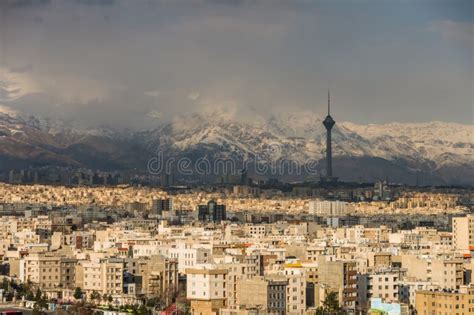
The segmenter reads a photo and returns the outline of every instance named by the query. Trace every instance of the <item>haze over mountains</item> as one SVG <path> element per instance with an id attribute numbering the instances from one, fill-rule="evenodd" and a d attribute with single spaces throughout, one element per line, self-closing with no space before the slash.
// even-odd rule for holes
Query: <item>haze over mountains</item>
<path id="1" fill-rule="evenodd" d="M 65 121 L 46 119 L 22 114 L 3 106 L 0 110 L 0 170 L 46 165 L 83 167 L 100 170 L 118 170 L 131 169 L 146 170 L 148 160 L 161 150 L 165 155 L 177 158 L 186 156 L 194 160 L 205 156 L 209 158 L 260 155 L 267 162 L 283 159 L 303 164 L 310 160 L 319 160 L 323 158 L 325 147 L 325 130 L 321 123 L 321 117 L 314 115 L 282 115 L 256 119 L 250 122 L 242 122 L 223 114 L 189 114 L 177 117 L 172 121 L 149 129 L 137 131 L 123 131 L 106 128 L 85 129 L 70 127 Z M 361 125 L 348 122 L 338 122 L 333 131 L 334 173 L 342 180 L 358 180 L 371 181 L 387 179 L 393 182 L 413 184 L 417 181 L 422 184 L 474 184 L 474 144 L 473 140 L 474 126 L 455 123 L 436 122 L 422 123 L 397 123 Z M 284 180 L 315 179 L 304 175 L 298 176 L 282 176 Z"/>

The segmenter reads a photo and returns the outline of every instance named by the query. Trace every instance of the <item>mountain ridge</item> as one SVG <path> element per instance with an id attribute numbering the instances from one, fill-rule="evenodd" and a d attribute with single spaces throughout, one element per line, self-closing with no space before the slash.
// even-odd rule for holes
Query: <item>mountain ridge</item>
<path id="1" fill-rule="evenodd" d="M 318 115 L 282 115 L 256 119 L 250 122 L 242 122 L 227 116 L 194 113 L 178 117 L 155 128 L 126 133 L 106 128 L 83 129 L 70 127 L 65 122 L 23 115 L 0 107 L 0 157 L 4 161 L 0 169 L 6 170 L 12 166 L 10 160 L 22 161 L 21 165 L 66 165 L 74 167 L 88 167 L 94 169 L 137 169 L 146 170 L 147 160 L 160 151 L 176 158 L 204 154 L 213 157 L 235 157 L 244 158 L 249 155 L 258 155 L 268 162 L 283 159 L 304 164 L 310 160 L 319 160 L 323 170 L 326 135 Z M 472 137 L 474 126 L 436 121 L 420 123 L 355 124 L 350 122 L 338 122 L 333 130 L 333 154 L 335 161 L 335 174 L 343 179 L 353 179 L 356 173 L 363 177 L 374 179 L 390 168 L 408 175 L 399 177 L 401 182 L 409 182 L 420 173 L 434 183 L 474 183 L 474 144 Z"/>

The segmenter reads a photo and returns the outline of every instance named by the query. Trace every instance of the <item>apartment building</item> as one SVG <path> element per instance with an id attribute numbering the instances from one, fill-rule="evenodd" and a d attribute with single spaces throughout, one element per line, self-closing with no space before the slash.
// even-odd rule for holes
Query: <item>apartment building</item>
<path id="1" fill-rule="evenodd" d="M 76 270 L 77 282 L 78 286 L 82 287 L 83 291 L 87 294 L 89 294 L 96 291 L 102 294 L 107 294 L 114 295 L 123 293 L 123 260 L 111 258 L 109 259 L 102 259 L 98 261 L 87 261 L 79 263 L 82 270 L 78 272 Z"/>
<path id="2" fill-rule="evenodd" d="M 244 230 L 245 234 L 249 236 L 249 237 L 256 238 L 260 239 L 265 237 L 267 233 L 267 226 L 264 224 L 247 224 L 244 226 Z"/>
<path id="3" fill-rule="evenodd" d="M 341 260 L 329 260 L 325 257 L 318 260 L 318 273 L 319 283 L 325 285 L 331 290 L 339 292 L 339 300 L 342 307 L 349 310 L 354 310 L 356 305 L 357 295 L 357 270 L 356 272 L 357 265 L 355 261 Z"/>
<path id="4" fill-rule="evenodd" d="M 386 303 L 398 302 L 399 298 L 399 284 L 403 273 L 399 270 L 388 269 L 384 270 L 379 270 L 364 274 L 357 275 L 357 288 L 358 308 L 365 309 L 370 305 L 367 305 L 371 298 L 381 298 Z"/>
<path id="5" fill-rule="evenodd" d="M 241 308 L 255 308 L 267 314 L 280 315 L 286 314 L 287 309 L 286 304 L 287 297 L 286 296 L 287 286 L 288 282 L 285 276 L 279 276 L 263 277 L 259 276 L 253 278 L 239 281 L 237 285 L 238 299 L 237 305 Z"/>
<path id="6" fill-rule="evenodd" d="M 453 243 L 456 250 L 460 251 L 464 251 L 466 252 L 470 250 L 470 246 L 474 246 L 474 215 L 468 215 L 464 217 L 455 217 L 452 219 L 453 237 Z"/>
<path id="7" fill-rule="evenodd" d="M 149 258 L 140 260 L 140 264 L 141 288 L 141 293 L 151 297 L 155 297 L 170 298 L 178 290 L 178 262 L 172 259 L 168 259 L 160 255 L 156 255 Z"/>
<path id="8" fill-rule="evenodd" d="M 304 314 L 306 307 L 306 279 L 305 270 L 300 262 L 296 261 L 292 261 L 285 264 L 284 269 L 284 273 L 286 277 L 287 281 L 286 294 L 286 310 L 287 314 Z"/>
<path id="9" fill-rule="evenodd" d="M 400 302 L 405 303 L 409 305 L 415 306 L 416 298 L 416 292 L 418 291 L 435 290 L 439 287 L 431 285 L 431 282 L 423 281 L 410 281 L 402 280 L 399 285 L 399 298 Z"/>
<path id="10" fill-rule="evenodd" d="M 188 268 L 192 268 L 200 264 L 206 264 L 211 262 L 211 250 L 197 243 L 187 242 L 179 242 L 169 248 L 168 252 L 169 258 L 178 260 L 178 264 L 179 272 L 182 273 Z"/>
<path id="11" fill-rule="evenodd" d="M 407 270 L 407 277 L 414 280 L 423 281 L 428 281 L 435 285 L 437 285 L 441 288 L 450 289 L 455 289 L 464 283 L 463 268 L 463 263 L 462 259 L 437 257 L 426 257 L 414 255 L 401 255 L 402 267 Z"/>
<path id="12" fill-rule="evenodd" d="M 198 268 L 194 268 L 186 269 L 187 281 L 187 292 L 186 296 L 191 304 L 191 313 L 201 315 L 214 315 L 219 314 L 219 309 L 226 307 L 227 293 L 226 283 L 228 270 L 224 268 L 209 265 L 207 266 L 201 266 Z"/>
<path id="13" fill-rule="evenodd" d="M 24 282 L 30 282 L 35 284 L 44 289 L 50 290 L 60 288 L 62 276 L 61 269 L 61 258 L 58 254 L 35 253 L 24 257 L 20 261 L 19 279 Z"/>
<path id="14" fill-rule="evenodd" d="M 416 303 L 415 308 L 418 315 L 446 314 L 461 315 L 469 315 L 474 314 L 474 287 L 472 284 L 469 286 L 462 286 L 457 290 L 451 290 L 447 289 L 443 290 L 421 291 L 416 291 Z"/>

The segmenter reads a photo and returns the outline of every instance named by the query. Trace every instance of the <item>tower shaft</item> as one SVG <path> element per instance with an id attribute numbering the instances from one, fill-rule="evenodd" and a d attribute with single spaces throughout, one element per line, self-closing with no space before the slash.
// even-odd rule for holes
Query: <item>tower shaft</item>
<path id="1" fill-rule="evenodd" d="M 328 178 L 332 177 L 332 146 L 331 129 L 327 129 L 327 133 L 326 150 L 326 175 Z"/>

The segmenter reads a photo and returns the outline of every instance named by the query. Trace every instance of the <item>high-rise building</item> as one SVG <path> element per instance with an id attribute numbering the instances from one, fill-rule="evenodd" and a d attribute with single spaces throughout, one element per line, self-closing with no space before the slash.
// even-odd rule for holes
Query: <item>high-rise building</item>
<path id="1" fill-rule="evenodd" d="M 174 178 L 173 174 L 167 173 L 162 173 L 160 178 L 160 182 L 161 186 L 167 187 L 169 186 L 173 186 L 174 184 Z"/>
<path id="2" fill-rule="evenodd" d="M 321 181 L 330 182 L 334 182 L 338 179 L 335 177 L 333 177 L 332 168 L 332 143 L 331 132 L 336 122 L 335 121 L 331 116 L 330 113 L 330 93 L 328 90 L 328 114 L 325 119 L 324 118 L 323 124 L 325 127 L 327 132 L 326 151 L 326 172 L 325 176 L 321 178 L 323 180 Z"/>
<path id="3" fill-rule="evenodd" d="M 168 198 L 164 198 L 162 199 L 154 199 L 152 202 L 152 210 L 155 214 L 162 215 L 163 211 L 171 211 L 172 209 L 172 199 Z"/>
<path id="4" fill-rule="evenodd" d="M 198 219 L 201 221 L 219 222 L 225 220 L 226 220 L 226 206 L 217 204 L 214 200 L 210 200 L 207 205 L 199 205 L 198 208 Z"/>

